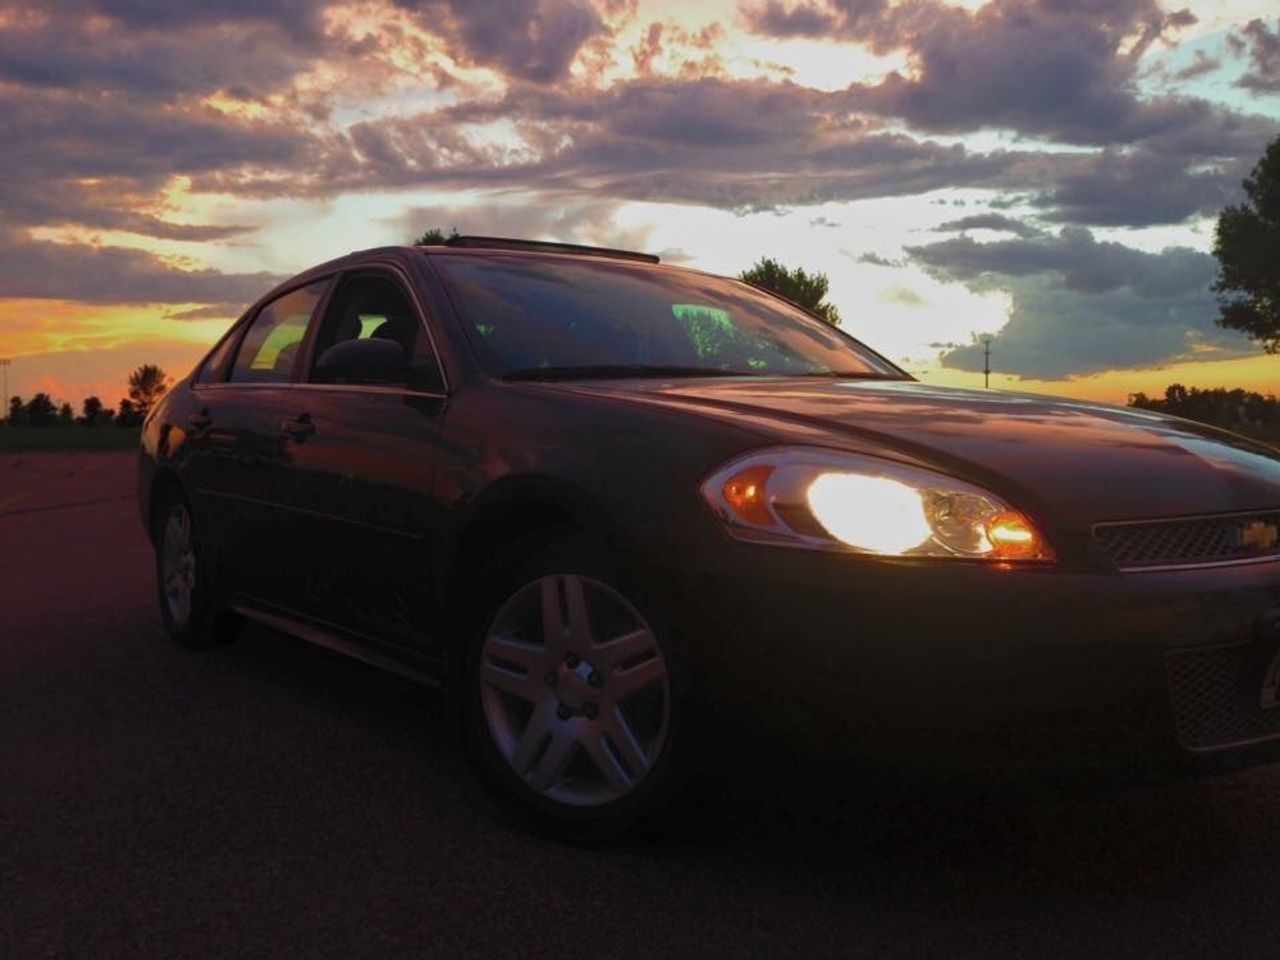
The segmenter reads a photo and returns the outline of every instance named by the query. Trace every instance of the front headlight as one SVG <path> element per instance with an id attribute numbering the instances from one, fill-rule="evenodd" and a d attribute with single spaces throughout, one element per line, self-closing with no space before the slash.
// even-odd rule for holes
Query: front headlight
<path id="1" fill-rule="evenodd" d="M 989 491 L 939 473 L 873 457 L 812 448 L 773 448 L 734 460 L 709 477 L 700 489 L 734 537 L 815 549 L 835 549 L 887 556 L 1050 562 L 1056 558 L 1053 550 L 1029 519 Z"/>

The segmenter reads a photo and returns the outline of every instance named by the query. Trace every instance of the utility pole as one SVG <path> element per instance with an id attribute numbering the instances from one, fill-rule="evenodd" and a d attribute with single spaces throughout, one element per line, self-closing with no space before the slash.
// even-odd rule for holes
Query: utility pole
<path id="1" fill-rule="evenodd" d="M 0 369 L 3 373 L 3 403 L 4 417 L 7 421 L 8 415 L 9 402 L 8 383 L 8 369 L 11 364 L 11 359 L 5 358 L 0 358 Z"/>
<path id="2" fill-rule="evenodd" d="M 982 338 L 984 347 L 984 388 L 989 389 L 990 363 L 990 352 L 992 339 L 989 335 Z"/>

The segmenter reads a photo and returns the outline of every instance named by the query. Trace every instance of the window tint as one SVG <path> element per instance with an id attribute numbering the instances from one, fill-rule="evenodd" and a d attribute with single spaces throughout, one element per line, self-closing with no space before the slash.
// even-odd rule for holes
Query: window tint
<path id="1" fill-rule="evenodd" d="M 221 381 L 224 377 L 229 360 L 237 339 L 236 332 L 232 331 L 226 335 L 210 354 L 202 365 L 196 379 L 196 383 L 212 383 Z"/>
<path id="2" fill-rule="evenodd" d="M 490 371 L 502 376 L 556 374 L 609 375 L 610 370 L 697 375 L 701 374 L 902 376 L 901 372 L 832 327 L 777 299 L 745 285 L 710 276 L 610 262 L 492 255 L 483 257 L 439 256 L 432 258 L 464 319 L 465 329 Z"/>
<path id="3" fill-rule="evenodd" d="M 402 347 L 410 372 L 405 386 L 426 391 L 436 391 L 443 387 L 438 363 L 429 338 L 409 297 L 399 282 L 390 276 L 379 274 L 358 274 L 342 278 L 326 312 L 326 317 L 317 337 L 314 353 L 315 363 L 334 345 L 350 340 L 365 339 L 381 339 L 394 341 Z M 315 383 L 320 380 L 313 369 L 310 379 Z"/>
<path id="4" fill-rule="evenodd" d="M 291 379 L 295 360 L 311 317 L 329 282 L 325 280 L 291 292 L 265 305 L 254 318 L 242 341 L 230 377 L 231 382 L 286 382 Z"/>

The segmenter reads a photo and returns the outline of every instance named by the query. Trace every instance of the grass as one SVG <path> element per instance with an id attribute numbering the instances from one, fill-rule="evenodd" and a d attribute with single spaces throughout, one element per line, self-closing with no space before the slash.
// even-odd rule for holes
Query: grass
<path id="1" fill-rule="evenodd" d="M 119 428 L 109 425 L 88 428 L 79 425 L 38 428 L 30 427 L 11 427 L 0 425 L 0 451 L 24 450 L 113 450 L 138 449 L 141 428 Z"/>

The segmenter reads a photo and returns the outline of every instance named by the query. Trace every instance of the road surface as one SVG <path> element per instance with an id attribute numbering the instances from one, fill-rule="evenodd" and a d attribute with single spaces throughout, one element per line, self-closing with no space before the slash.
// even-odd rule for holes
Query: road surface
<path id="1" fill-rule="evenodd" d="M 130 454 L 0 454 L 0 949 L 5 957 L 542 957 L 570 960 L 632 956 L 771 957 L 1272 957 L 1280 955 L 1280 766 L 1224 779 L 1090 800 L 1065 800 L 976 817 L 917 810 L 886 815 L 875 826 L 800 813 L 755 792 L 732 792 L 670 839 L 597 850 L 565 848 L 524 836 L 503 824 L 471 785 L 433 694 L 260 628 L 230 646 L 193 654 L 168 645 L 154 607 L 150 551 L 135 514 Z"/>

